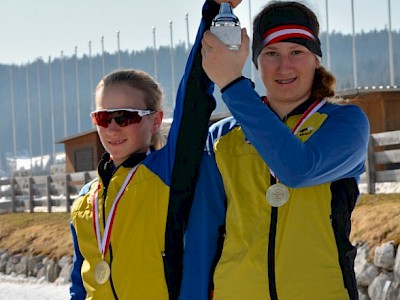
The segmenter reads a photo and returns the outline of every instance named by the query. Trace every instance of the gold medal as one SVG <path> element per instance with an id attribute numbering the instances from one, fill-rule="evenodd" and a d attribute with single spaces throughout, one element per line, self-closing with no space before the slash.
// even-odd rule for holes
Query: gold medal
<path id="1" fill-rule="evenodd" d="M 266 194 L 266 198 L 269 204 L 274 207 L 278 207 L 282 206 L 288 201 L 289 197 L 289 192 L 288 188 L 284 185 L 280 183 L 276 183 L 269 187 Z"/>
<path id="2" fill-rule="evenodd" d="M 107 282 L 110 276 L 110 267 L 108 263 L 106 261 L 102 260 L 96 265 L 95 270 L 95 279 L 98 284 L 103 284 Z"/>

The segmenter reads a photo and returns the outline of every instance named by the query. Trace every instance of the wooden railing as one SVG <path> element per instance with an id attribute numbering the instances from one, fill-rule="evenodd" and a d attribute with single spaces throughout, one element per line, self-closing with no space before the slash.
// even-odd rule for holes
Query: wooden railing
<path id="1" fill-rule="evenodd" d="M 83 185 L 94 179 L 97 175 L 97 171 L 81 172 L 76 173 L 46 176 L 20 177 L 15 177 L 8 179 L 0 179 L 0 196 L 11 201 L 0 201 L 0 213 L 10 211 L 15 212 L 26 209 L 30 212 L 34 212 L 36 206 L 47 207 L 47 212 L 51 212 L 54 206 L 64 206 L 66 212 L 70 212 L 70 206 L 76 197 Z"/>
<path id="2" fill-rule="evenodd" d="M 60 175 L 25 177 L 16 177 L 9 179 L 0 179 L 0 196 L 9 200 L 7 201 L 0 201 L 0 212 L 10 211 L 14 212 L 24 210 L 34 212 L 34 208 L 38 206 L 45 207 L 48 212 L 52 212 L 52 207 L 65 207 L 66 212 L 70 212 L 70 206 L 84 184 L 89 182 L 97 176 L 96 171 L 90 171 Z M 368 194 L 375 194 L 375 184 L 386 182 L 400 182 L 400 130 L 380 133 L 371 134 L 370 139 L 366 164 L 366 171 L 361 177 L 361 183 L 366 183 Z"/>
<path id="3" fill-rule="evenodd" d="M 369 194 L 375 194 L 375 183 L 394 182 L 400 182 L 400 130 L 395 131 L 391 131 L 380 133 L 371 134 L 369 142 L 366 166 L 366 172 L 362 175 L 362 180 L 367 183 L 368 191 Z"/>

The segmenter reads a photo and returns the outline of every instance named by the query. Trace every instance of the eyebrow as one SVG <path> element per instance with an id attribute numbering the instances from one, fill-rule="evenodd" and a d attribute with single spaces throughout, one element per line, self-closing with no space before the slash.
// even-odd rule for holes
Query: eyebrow
<path id="1" fill-rule="evenodd" d="M 304 46 L 299 44 L 293 43 L 293 45 L 290 45 L 289 50 L 293 50 L 307 48 Z M 274 44 L 270 45 L 269 45 L 263 48 L 263 49 L 274 50 L 278 50 L 281 48 L 273 45 L 276 45 Z"/>

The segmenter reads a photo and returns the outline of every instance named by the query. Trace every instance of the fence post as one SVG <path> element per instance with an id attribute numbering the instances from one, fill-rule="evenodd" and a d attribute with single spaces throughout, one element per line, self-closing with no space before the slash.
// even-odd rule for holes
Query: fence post
<path id="1" fill-rule="evenodd" d="M 48 213 L 51 213 L 52 207 L 52 203 L 51 182 L 51 176 L 46 176 L 46 184 L 47 202 L 47 209 Z"/>
<path id="2" fill-rule="evenodd" d="M 16 191 L 17 185 L 16 181 L 14 177 L 11 177 L 10 180 L 11 199 L 12 203 L 12 210 L 14 213 L 17 212 L 17 209 L 19 205 L 18 200 L 16 196 Z"/>
<path id="3" fill-rule="evenodd" d="M 366 164 L 367 186 L 369 195 L 370 194 L 375 194 L 375 183 L 376 179 L 375 170 L 375 165 L 374 142 L 373 138 L 374 139 L 372 135 L 370 135 L 370 139 L 369 139 L 367 156 L 366 163 Z"/>
<path id="4" fill-rule="evenodd" d="M 70 186 L 71 178 L 69 174 L 66 174 L 65 177 L 65 186 L 66 204 L 66 212 L 70 212 Z"/>
<path id="5" fill-rule="evenodd" d="M 29 205 L 29 209 L 30 213 L 33 213 L 34 211 L 34 181 L 32 177 L 29 177 L 28 180 L 28 191 Z"/>
<path id="6" fill-rule="evenodd" d="M 85 172 L 84 175 L 84 184 L 87 184 L 90 180 L 90 176 L 89 172 Z"/>

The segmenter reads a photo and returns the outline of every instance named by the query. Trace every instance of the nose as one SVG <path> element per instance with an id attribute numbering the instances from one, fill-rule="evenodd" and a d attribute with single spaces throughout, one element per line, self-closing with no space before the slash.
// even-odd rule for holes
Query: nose
<path id="1" fill-rule="evenodd" d="M 291 62 L 289 57 L 285 55 L 281 55 L 283 56 L 280 56 L 279 64 L 279 68 L 282 70 L 283 70 L 287 69 L 291 67 Z"/>
<path id="2" fill-rule="evenodd" d="M 109 122 L 107 129 L 109 131 L 115 131 L 120 129 L 120 127 L 117 123 L 113 117 Z"/>

